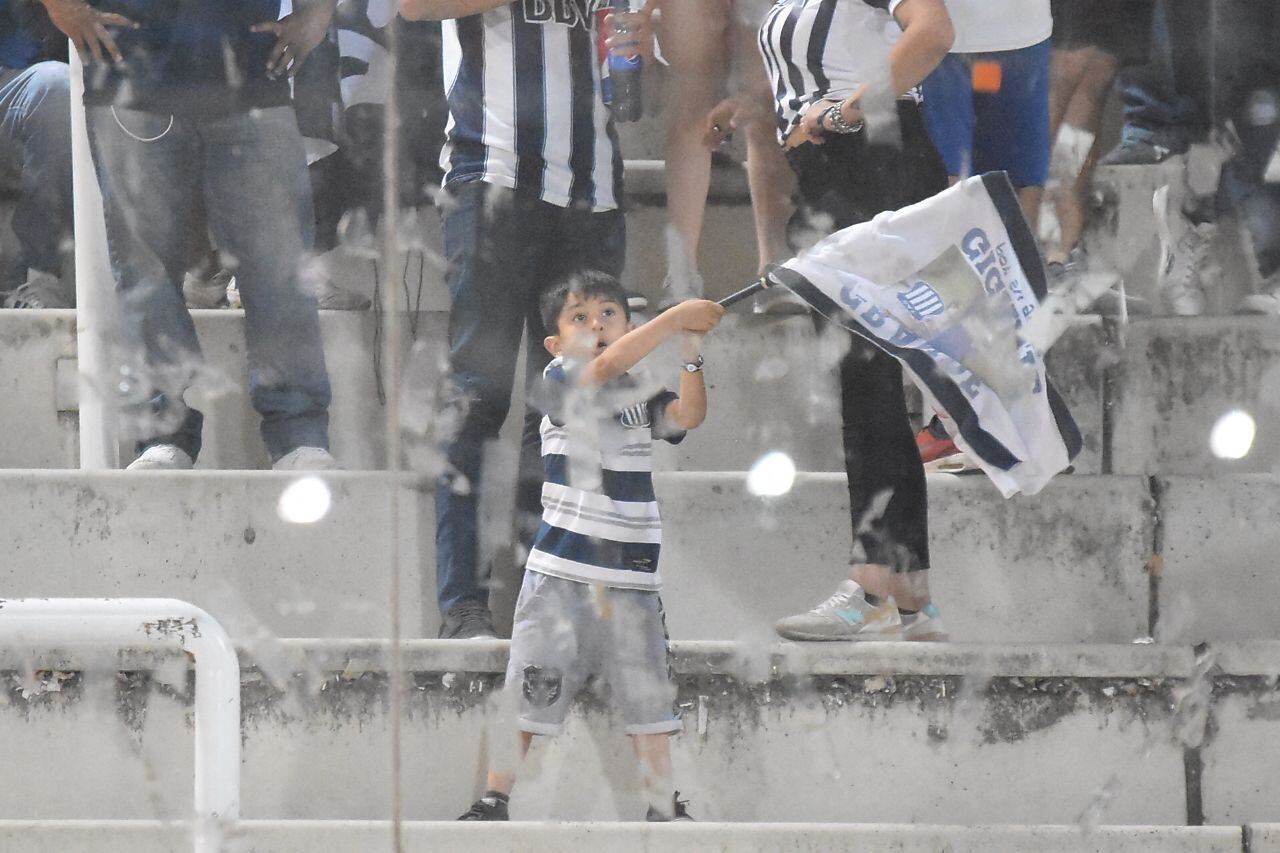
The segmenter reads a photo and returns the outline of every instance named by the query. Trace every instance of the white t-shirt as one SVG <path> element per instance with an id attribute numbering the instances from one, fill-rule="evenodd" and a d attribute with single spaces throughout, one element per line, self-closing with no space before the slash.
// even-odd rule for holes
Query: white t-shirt
<path id="1" fill-rule="evenodd" d="M 1014 50 L 1038 44 L 1051 36 L 1053 27 L 1050 0 L 944 0 L 954 26 L 955 38 L 951 53 L 975 53 Z"/>

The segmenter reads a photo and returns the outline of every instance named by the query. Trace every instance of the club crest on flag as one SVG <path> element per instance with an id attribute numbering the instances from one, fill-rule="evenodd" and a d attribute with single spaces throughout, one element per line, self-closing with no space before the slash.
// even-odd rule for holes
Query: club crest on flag
<path id="1" fill-rule="evenodd" d="M 898 300 L 917 321 L 924 322 L 930 318 L 941 316 L 947 306 L 937 291 L 925 281 L 917 280 L 910 289 L 897 295 Z"/>

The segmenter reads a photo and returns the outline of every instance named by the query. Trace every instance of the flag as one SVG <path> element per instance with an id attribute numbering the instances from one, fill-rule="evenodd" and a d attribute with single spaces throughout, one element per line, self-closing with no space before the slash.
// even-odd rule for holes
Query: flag
<path id="1" fill-rule="evenodd" d="M 954 442 L 974 460 L 1007 498 L 1017 493 L 1035 494 L 1082 449 L 1081 435 L 1064 402 L 1048 380 L 1042 352 L 1024 337 L 1024 328 L 1046 298 L 1045 270 L 1013 189 L 1004 172 L 971 177 L 927 200 L 837 232 L 769 273 L 772 282 L 785 285 L 830 320 L 865 339 L 899 360 L 930 406 L 946 416 L 942 420 Z"/>

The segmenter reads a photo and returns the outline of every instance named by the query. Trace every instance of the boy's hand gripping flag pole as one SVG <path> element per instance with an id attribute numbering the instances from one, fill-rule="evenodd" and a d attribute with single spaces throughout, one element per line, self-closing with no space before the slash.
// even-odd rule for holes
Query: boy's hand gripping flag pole
<path id="1" fill-rule="evenodd" d="M 941 419 L 954 442 L 974 459 L 1005 496 L 1037 493 L 1079 453 L 1083 441 L 1066 405 L 1047 378 L 1042 350 L 1027 327 L 1048 296 L 1044 266 L 1009 179 L 1003 172 L 970 177 L 931 198 L 834 233 L 792 260 L 769 268 L 759 280 L 719 302 L 727 307 L 771 286 L 786 286 L 822 315 L 895 357 Z"/>

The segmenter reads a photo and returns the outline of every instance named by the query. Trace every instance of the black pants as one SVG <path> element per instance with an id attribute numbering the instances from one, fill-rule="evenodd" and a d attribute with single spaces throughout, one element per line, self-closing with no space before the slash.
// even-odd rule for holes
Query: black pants
<path id="1" fill-rule="evenodd" d="M 848 482 L 855 562 L 888 565 L 895 573 L 929 569 L 927 495 L 925 477 L 907 413 L 900 363 L 865 340 L 855 337 L 851 348 L 840 364 L 843 451 Z M 792 225 L 793 235 L 801 228 L 835 230 L 869 220 L 881 212 L 906 206 L 935 194 L 947 186 L 946 170 L 928 138 L 918 105 L 900 101 L 898 110 L 902 146 L 868 143 L 863 132 L 849 136 L 829 136 L 822 146 L 805 145 L 789 152 L 788 159 L 797 175 L 800 204 Z"/>

